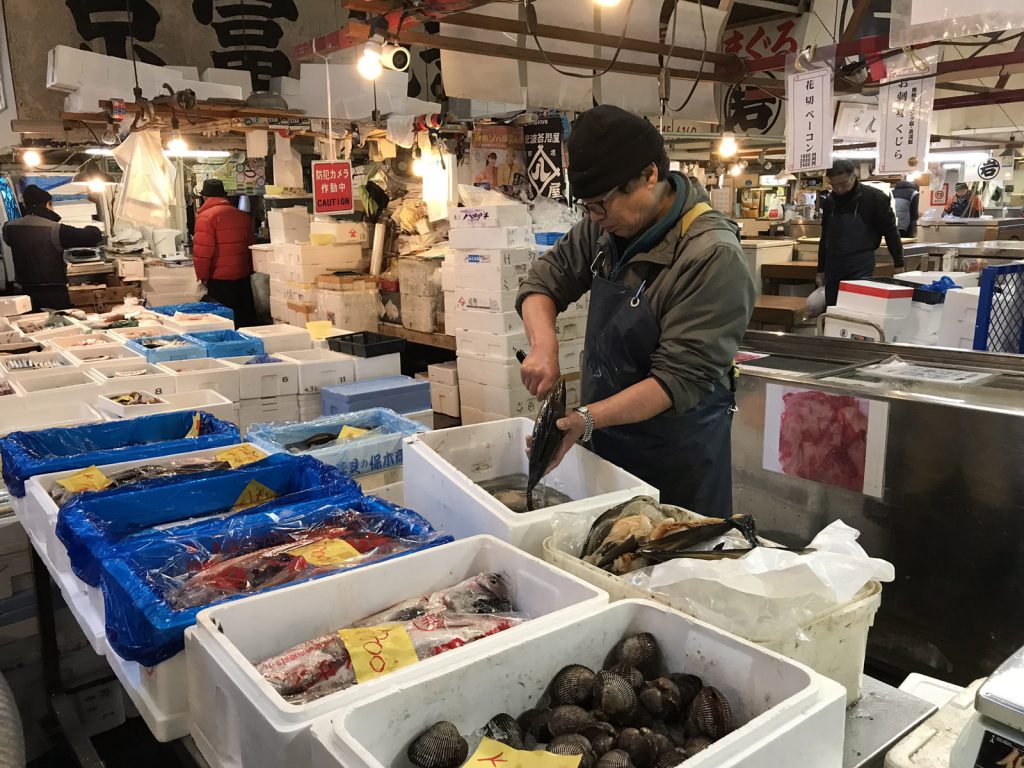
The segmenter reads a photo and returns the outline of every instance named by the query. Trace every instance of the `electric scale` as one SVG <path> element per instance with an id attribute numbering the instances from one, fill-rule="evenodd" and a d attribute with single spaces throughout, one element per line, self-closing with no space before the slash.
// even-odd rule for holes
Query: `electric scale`
<path id="1" fill-rule="evenodd" d="M 980 687 L 975 698 L 975 711 L 968 725 L 960 735 L 950 755 L 950 768 L 1024 768 L 1024 647 L 997 669 Z"/>

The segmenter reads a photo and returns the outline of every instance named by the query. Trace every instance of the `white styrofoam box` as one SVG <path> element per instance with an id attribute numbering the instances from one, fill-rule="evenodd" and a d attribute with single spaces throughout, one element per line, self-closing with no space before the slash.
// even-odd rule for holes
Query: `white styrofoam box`
<path id="1" fill-rule="evenodd" d="M 46 340 L 47 345 L 55 349 L 63 351 L 101 346 L 105 346 L 118 345 L 119 341 L 110 335 L 103 333 L 91 333 L 87 334 L 70 335 L 54 337 Z"/>
<path id="2" fill-rule="evenodd" d="M 454 293 L 454 309 L 469 309 L 503 313 L 508 312 L 515 312 L 518 289 L 501 291 L 458 288 Z"/>
<path id="3" fill-rule="evenodd" d="M 146 360 L 141 354 L 122 345 L 103 346 L 92 348 L 82 348 L 70 350 L 65 353 L 66 357 L 82 367 L 90 367 L 100 363 L 120 360 L 125 361 L 135 361 Z"/>
<path id="4" fill-rule="evenodd" d="M 154 306 L 163 306 L 196 302 L 203 296 L 203 290 L 201 284 L 197 284 L 197 288 L 186 291 L 181 291 L 155 292 L 144 289 L 146 300 L 149 305 Z"/>
<path id="5" fill-rule="evenodd" d="M 89 403 L 79 401 L 65 402 L 61 400 L 44 401 L 37 399 L 18 398 L 17 407 L 3 412 L 3 418 L 0 424 L 0 437 L 15 431 L 32 431 L 49 428 L 76 426 L 101 422 L 104 418 Z"/>
<path id="6" fill-rule="evenodd" d="M 206 412 L 221 420 L 234 423 L 235 413 L 235 406 L 234 402 L 214 390 L 206 389 L 195 390 L 168 394 L 162 397 L 166 402 L 166 407 L 163 412 L 188 411 L 201 411 Z"/>
<path id="7" fill-rule="evenodd" d="M 563 374 L 575 373 L 581 371 L 581 362 L 584 345 L 584 340 L 578 338 L 577 340 L 560 342 L 558 351 L 560 371 Z"/>
<path id="8" fill-rule="evenodd" d="M 243 101 L 251 92 L 251 86 L 244 89 L 237 86 L 219 83 L 196 81 L 185 81 L 190 89 L 194 91 L 197 99 L 202 101 L 215 100 L 224 100 Z"/>
<path id="9" fill-rule="evenodd" d="M 519 514 L 514 513 L 477 485 L 478 481 L 528 472 L 528 461 L 525 451 L 526 437 L 532 433 L 533 422 L 526 418 L 514 418 L 492 423 L 430 432 L 404 439 L 403 477 L 408 498 L 417 500 L 417 510 L 435 525 L 458 537 L 483 533 L 494 535 L 531 553 L 541 553 L 542 541 L 550 534 L 554 514 L 582 512 L 596 508 L 606 509 L 639 495 L 659 496 L 658 490 L 578 445 L 569 451 L 559 466 L 545 477 L 543 485 L 568 495 L 573 501 L 536 511 Z"/>
<path id="10" fill-rule="evenodd" d="M 422 424 L 430 430 L 434 430 L 434 412 L 431 408 L 426 410 L 400 414 L 411 421 L 412 421 Z"/>
<path id="11" fill-rule="evenodd" d="M 460 229 L 452 229 L 449 233 L 449 242 L 451 247 L 458 250 L 505 250 L 528 249 L 533 239 L 532 231 L 529 226 L 513 226 L 511 227 L 495 227 Z"/>
<path id="12" fill-rule="evenodd" d="M 495 358 L 485 357 L 480 357 L 467 353 L 458 353 L 458 373 L 460 383 L 473 382 L 498 387 L 512 388 L 521 385 L 521 366 L 517 359 L 513 358 L 503 361 Z"/>
<path id="13" fill-rule="evenodd" d="M 0 316 L 10 316 L 23 314 L 31 311 L 31 298 L 26 295 L 14 295 L 8 296 L 0 297 Z"/>
<path id="14" fill-rule="evenodd" d="M 84 83 L 106 83 L 110 81 L 109 70 L 109 57 L 69 46 L 58 45 L 48 51 L 46 87 L 53 90 L 72 92 Z"/>
<path id="15" fill-rule="evenodd" d="M 287 300 L 283 298 L 279 298 L 271 296 L 269 303 L 270 304 L 271 318 L 282 323 L 288 311 L 287 304 Z"/>
<path id="16" fill-rule="evenodd" d="M 840 281 L 836 307 L 841 310 L 883 316 L 905 316 L 909 314 L 914 290 L 909 287 L 878 283 L 867 280 Z"/>
<path id="17" fill-rule="evenodd" d="M 474 656 L 521 641 L 566 617 L 583 617 L 606 606 L 607 594 L 493 538 L 479 536 L 239 601 L 203 610 L 186 634 L 191 728 L 205 757 L 220 766 L 309 766 L 311 743 L 308 730 L 315 719 L 371 695 L 448 668 Z M 372 682 L 362 683 L 305 704 L 287 704 L 255 669 L 255 663 L 330 631 L 348 626 L 405 600 L 448 587 L 487 571 L 500 573 L 506 578 L 517 609 L 531 617 L 529 621 L 463 647 L 437 655 Z M 288 620 L 267 628 L 266 616 L 287 615 Z"/>
<path id="18" fill-rule="evenodd" d="M 329 344 L 328 339 L 334 336 L 349 334 L 354 331 L 335 327 L 331 327 L 322 332 L 324 337 L 318 339 L 311 335 L 312 348 L 317 349 L 329 349 Z"/>
<path id="19" fill-rule="evenodd" d="M 318 418 L 322 415 L 322 400 L 321 396 L 319 392 L 312 394 L 299 394 L 298 399 L 300 421 L 305 422 L 313 419 Z"/>
<path id="20" fill-rule="evenodd" d="M 317 306 L 322 318 L 339 327 L 349 329 L 349 332 L 366 331 L 376 332 L 378 328 L 379 306 L 379 294 L 377 290 L 341 291 L 317 289 Z"/>
<path id="21" fill-rule="evenodd" d="M 238 367 L 219 359 L 209 358 L 162 362 L 156 366 L 173 375 L 175 382 L 175 391 L 181 393 L 203 390 L 213 390 L 233 402 L 240 400 L 240 373 Z"/>
<path id="22" fill-rule="evenodd" d="M 530 270 L 530 263 L 520 263 L 508 265 L 487 263 L 461 262 L 451 267 L 451 288 L 446 287 L 445 290 L 469 289 L 474 290 L 505 291 L 518 291 L 519 287 L 528 277 Z"/>
<path id="23" fill-rule="evenodd" d="M 124 328 L 109 332 L 110 336 L 117 338 L 118 341 L 123 342 L 140 338 L 145 338 L 155 336 L 168 335 L 174 332 L 167 326 L 160 324 L 146 324 L 138 327 L 130 328 Z"/>
<path id="24" fill-rule="evenodd" d="M 910 673 L 899 686 L 899 690 L 905 692 L 929 702 L 940 709 L 964 691 L 965 687 L 917 673 Z"/>
<path id="25" fill-rule="evenodd" d="M 938 346 L 968 349 L 973 349 L 981 291 L 980 287 L 947 291 L 939 332 Z"/>
<path id="26" fill-rule="evenodd" d="M 686 762 L 696 768 L 834 768 L 842 764 L 845 717 L 844 695 L 841 686 L 796 663 L 665 607 L 648 601 L 630 600 L 616 603 L 591 614 L 573 616 L 547 626 L 516 643 L 493 644 L 475 654 L 465 653 L 458 667 L 435 672 L 370 695 L 316 722 L 313 727 L 313 768 L 389 768 L 400 760 L 411 740 L 441 717 L 454 723 L 461 733 L 472 734 L 500 711 L 517 715 L 537 705 L 554 675 L 567 664 L 576 663 L 599 669 L 615 643 L 631 633 L 650 632 L 659 641 L 665 669 L 675 672 L 684 670 L 720 690 L 729 702 L 736 725 L 732 732 Z"/>
<path id="27" fill-rule="evenodd" d="M 503 360 L 515 359 L 516 351 L 529 351 L 529 344 L 525 330 L 504 334 L 497 334 L 455 329 L 455 333 L 458 352 L 483 357 L 491 357 Z"/>
<path id="28" fill-rule="evenodd" d="M 188 736 L 188 704 L 186 687 L 183 682 L 187 676 L 186 657 L 183 651 L 153 667 L 149 668 L 122 659 L 108 647 L 107 659 L 116 676 L 153 735 L 159 742 L 168 742 Z"/>
<path id="29" fill-rule="evenodd" d="M 144 262 L 141 258 L 120 257 L 115 259 L 118 277 L 123 280 L 135 281 L 144 279 L 145 275 L 145 267 Z"/>
<path id="30" fill-rule="evenodd" d="M 75 361 L 62 351 L 45 351 L 6 356 L 0 359 L 0 366 L 3 376 L 11 381 L 28 376 L 34 376 L 39 374 L 64 370 L 76 367 Z"/>
<path id="31" fill-rule="evenodd" d="M 348 244 L 314 245 L 310 243 L 298 243 L 279 246 L 275 252 L 278 259 L 287 266 L 322 266 L 326 272 L 339 270 L 352 269 L 363 260 L 363 248 L 358 244 Z"/>
<path id="32" fill-rule="evenodd" d="M 217 68 L 210 67 L 204 70 L 201 76 L 200 80 L 205 83 L 216 83 L 238 87 L 246 94 L 252 92 L 251 77 L 248 71 L 240 70 Z"/>
<path id="33" fill-rule="evenodd" d="M 288 208 L 271 208 L 267 215 L 271 238 L 271 243 L 275 245 L 302 242 L 308 242 L 310 230 L 310 216 L 308 210 L 303 206 L 295 206 Z"/>
<path id="34" fill-rule="evenodd" d="M 449 220 L 452 229 L 471 229 L 501 227 L 531 227 L 533 223 L 528 207 L 521 203 L 510 202 L 507 204 L 478 207 L 464 207 L 456 208 L 450 211 Z"/>
<path id="35" fill-rule="evenodd" d="M 250 249 L 254 272 L 266 274 L 269 274 L 269 266 L 272 246 L 265 244 L 250 245 Z"/>
<path id="36" fill-rule="evenodd" d="M 164 65 L 165 69 L 172 70 L 178 73 L 182 77 L 187 80 L 200 80 L 198 67 L 181 65 Z"/>
<path id="37" fill-rule="evenodd" d="M 316 220 L 310 223 L 309 232 L 309 241 L 324 244 L 347 244 L 366 243 L 368 239 L 368 233 L 366 224 L 361 222 Z"/>
<path id="38" fill-rule="evenodd" d="M 247 364 L 254 356 L 223 358 L 227 361 L 237 365 L 239 369 L 240 399 L 245 400 L 275 397 L 283 395 L 298 395 L 298 368 L 296 363 L 282 359 L 278 362 L 255 364 Z"/>
<path id="39" fill-rule="evenodd" d="M 285 296 L 289 302 L 305 304 L 315 304 L 317 297 L 317 287 L 315 283 L 297 283 L 288 281 L 286 284 L 286 289 Z"/>
<path id="40" fill-rule="evenodd" d="M 311 340 L 310 333 L 306 328 L 283 324 L 246 327 L 239 329 L 239 333 L 258 339 L 263 342 L 265 352 L 269 355 L 285 352 L 309 350 L 311 346 Z"/>
<path id="41" fill-rule="evenodd" d="M 83 402 L 92 403 L 100 393 L 101 386 L 96 380 L 89 376 L 87 371 L 78 367 L 68 369 L 42 372 L 9 380 L 13 387 L 27 398 L 36 399 L 56 398 L 68 402 Z"/>
<path id="42" fill-rule="evenodd" d="M 452 292 L 458 285 L 458 279 L 456 274 L 457 268 L 455 263 L 446 259 L 441 266 L 441 284 L 443 292 Z"/>
<path id="43" fill-rule="evenodd" d="M 331 111 L 334 118 L 357 120 L 370 117 L 375 109 L 385 113 L 405 114 L 409 75 L 405 72 L 396 72 L 385 69 L 377 79 L 371 83 L 358 75 L 354 62 L 343 64 L 330 64 L 331 98 Z M 287 101 L 292 109 L 303 110 L 308 116 L 325 117 L 328 111 L 325 100 L 327 72 L 323 62 L 314 64 L 305 63 L 300 66 L 300 92 Z M 376 85 L 376 104 L 374 99 Z M 343 51 L 334 55 L 343 55 Z"/>
<path id="44" fill-rule="evenodd" d="M 520 383 L 513 387 L 490 386 L 471 381 L 465 380 L 460 382 L 459 395 L 462 406 L 471 408 L 484 413 L 498 415 L 502 418 L 521 416 L 535 417 L 540 407 L 540 402 Z"/>
<path id="45" fill-rule="evenodd" d="M 318 394 L 322 388 L 355 381 L 355 365 L 350 356 L 323 349 L 307 349 L 279 354 L 282 359 L 295 363 L 298 368 L 298 391 L 300 395 Z"/>
<path id="46" fill-rule="evenodd" d="M 451 386 L 458 386 L 458 374 L 456 361 L 448 361 L 450 362 L 428 365 L 428 381 Z"/>
<path id="47" fill-rule="evenodd" d="M 522 318 L 515 312 L 491 312 L 483 310 L 464 309 L 456 307 L 454 312 L 455 316 L 455 329 L 495 334 L 505 334 L 521 332 L 523 328 Z"/>
<path id="48" fill-rule="evenodd" d="M 940 709 L 892 747 L 885 755 L 884 768 L 947 768 L 959 765 L 975 765 L 978 750 L 977 743 L 973 744 L 964 762 L 959 761 L 958 751 L 969 750 L 964 737 L 969 739 L 972 724 L 978 720 L 975 704 L 978 692 L 985 680 L 981 678 L 965 688 L 951 686 L 940 681 L 916 675 L 910 675 L 917 679 L 907 692 L 936 704 Z M 928 686 L 925 690 L 921 691 L 921 686 Z M 947 699 L 944 703 L 938 704 L 942 699 Z M 899 690 L 905 690 L 902 684 Z"/>
<path id="49" fill-rule="evenodd" d="M 341 355 L 352 361 L 355 371 L 355 381 L 359 382 L 401 375 L 401 353 L 394 353 L 372 357 L 364 358 L 359 356 Z"/>
<path id="50" fill-rule="evenodd" d="M 871 341 L 898 342 L 906 338 L 910 326 L 909 315 L 902 316 L 878 315 L 852 311 L 829 306 L 824 317 L 824 335 L 830 337 L 844 338 L 863 341 Z"/>
<path id="51" fill-rule="evenodd" d="M 490 413 L 472 407 L 460 401 L 461 422 L 463 426 L 479 425 L 503 420 L 509 417 L 502 414 Z"/>
<path id="52" fill-rule="evenodd" d="M 164 325 L 174 333 L 190 333 L 202 331 L 225 330 L 235 330 L 234 322 L 230 319 L 218 315 L 207 313 L 178 313 L 164 321 Z"/>
<path id="53" fill-rule="evenodd" d="M 169 411 L 167 401 L 161 396 L 156 396 L 151 392 L 137 388 L 123 387 L 114 392 L 100 395 L 95 402 L 96 409 L 117 419 L 131 418 L 165 412 Z M 112 398 L 128 392 L 137 392 L 142 395 L 144 400 L 154 402 L 145 402 L 137 404 L 124 404 L 117 402 Z"/>
<path id="54" fill-rule="evenodd" d="M 148 363 L 143 357 L 135 361 L 110 361 L 92 364 L 88 369 L 91 376 L 101 384 L 101 394 L 113 394 L 136 390 L 144 390 L 158 396 L 176 392 L 176 377 L 174 373 L 157 365 Z M 129 374 L 118 376 L 119 373 Z"/>
<path id="55" fill-rule="evenodd" d="M 271 261 L 268 266 L 268 272 L 270 279 L 271 289 L 272 293 L 283 293 L 283 287 L 278 286 L 278 290 L 274 291 L 275 283 L 287 283 L 288 265 L 277 261 Z"/>
<path id="56" fill-rule="evenodd" d="M 460 389 L 458 385 L 451 385 L 435 382 L 431 382 L 430 389 L 432 411 L 456 418 L 460 417 Z"/>
<path id="57" fill-rule="evenodd" d="M 65 336 L 69 336 L 81 334 L 85 330 L 83 325 L 75 324 L 52 328 L 30 333 L 26 332 L 27 337 L 35 341 L 44 343 L 50 339 Z"/>
<path id="58" fill-rule="evenodd" d="M 368 271 L 369 265 L 369 258 L 361 258 L 349 264 L 343 265 L 289 265 L 284 268 L 285 281 L 301 283 L 315 283 L 318 276 L 339 271 L 364 272 Z M 357 246 L 323 246 L 330 247 L 353 248 Z"/>
<path id="59" fill-rule="evenodd" d="M 290 77 L 272 77 L 270 82 L 272 91 L 286 97 L 298 95 L 301 90 L 301 83 L 299 79 Z"/>
<path id="60" fill-rule="evenodd" d="M 918 271 L 906 271 L 898 275 L 898 280 L 924 285 L 929 285 L 945 276 L 950 278 L 957 285 L 963 288 L 979 287 L 980 276 L 979 272 L 970 273 L 966 272 Z"/>
<path id="61" fill-rule="evenodd" d="M 240 402 L 237 424 L 242 431 L 246 431 L 252 424 L 273 422 L 298 421 L 300 417 L 300 412 L 298 402 L 298 396 L 294 395 L 244 400 Z"/>
<path id="62" fill-rule="evenodd" d="M 939 332 L 944 311 L 944 304 L 930 305 L 914 301 L 912 305 L 908 323 L 907 340 L 911 343 L 925 345 L 937 345 Z"/>

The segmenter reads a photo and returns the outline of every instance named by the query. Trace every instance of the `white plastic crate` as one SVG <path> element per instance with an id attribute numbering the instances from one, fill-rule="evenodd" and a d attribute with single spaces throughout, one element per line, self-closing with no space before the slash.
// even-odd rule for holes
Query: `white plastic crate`
<path id="1" fill-rule="evenodd" d="M 174 374 L 176 382 L 176 391 L 180 393 L 202 390 L 213 390 L 233 402 L 240 401 L 240 372 L 237 366 L 219 359 L 211 358 L 201 358 L 188 360 L 171 361 L 158 364 L 159 367 Z"/>
<path id="2" fill-rule="evenodd" d="M 0 359 L 0 374 L 11 381 L 30 376 L 61 371 L 66 371 L 75 367 L 75 361 L 67 354 L 57 351 L 43 351 L 7 356 Z"/>
<path id="3" fill-rule="evenodd" d="M 404 481 L 407 498 L 416 500 L 416 509 L 436 526 L 456 536 L 491 534 L 533 554 L 541 553 L 543 540 L 550 534 L 553 515 L 558 512 L 580 513 L 600 508 L 606 509 L 640 494 L 659 498 L 658 490 L 580 446 L 574 446 L 556 469 L 544 478 L 544 485 L 568 495 L 573 501 L 532 512 L 514 513 L 477 485 L 479 481 L 529 472 L 524 440 L 532 433 L 533 422 L 525 417 L 431 432 L 409 437 L 404 442 Z"/>
<path id="4" fill-rule="evenodd" d="M 694 674 L 721 690 L 730 703 L 737 727 L 727 736 L 687 761 L 687 768 L 838 768 L 842 765 L 845 709 L 841 687 L 800 665 L 658 604 L 645 601 L 623 601 L 586 616 L 568 618 L 516 643 L 465 654 L 460 665 L 371 695 L 313 724 L 313 768 L 390 768 L 400 762 L 410 741 L 439 719 L 450 720 L 466 736 L 478 730 L 494 715 L 504 711 L 516 716 L 536 705 L 556 672 L 569 663 L 579 663 L 598 669 L 615 643 L 630 633 L 649 631 L 659 640 L 666 669 Z"/>
<path id="5" fill-rule="evenodd" d="M 134 361 L 109 361 L 92 364 L 88 368 L 89 375 L 101 384 L 101 393 L 105 394 L 120 393 L 131 390 L 143 389 L 159 397 L 176 391 L 176 378 L 174 374 L 158 365 L 147 363 L 144 358 L 136 357 Z M 118 373 L 130 373 L 119 377 Z"/>
<path id="6" fill-rule="evenodd" d="M 51 398 L 69 402 L 92 402 L 100 393 L 100 384 L 88 375 L 87 371 L 78 367 L 73 367 L 68 370 L 59 370 L 11 379 L 12 386 L 28 398 Z"/>
<path id="7" fill-rule="evenodd" d="M 250 356 L 223 358 L 239 367 L 240 400 L 247 400 L 292 395 L 298 395 L 298 364 L 283 359 L 279 362 L 256 364 L 245 364 L 254 358 Z"/>
<path id="8" fill-rule="evenodd" d="M 355 364 L 352 357 L 324 349 L 307 349 L 279 354 L 282 359 L 296 363 L 298 370 L 298 391 L 300 395 L 318 394 L 322 388 L 355 381 Z"/>
<path id="9" fill-rule="evenodd" d="M 845 690 L 847 703 L 851 704 L 860 698 L 868 633 L 881 602 L 881 585 L 877 582 L 871 582 L 847 603 L 815 619 L 802 627 L 800 637 L 788 641 L 770 640 L 754 637 L 747 639 L 806 665 L 841 684 Z M 553 536 L 543 542 L 543 556 L 545 560 L 605 590 L 613 600 L 626 599 L 651 599 L 679 608 L 670 597 L 632 584 L 574 556 L 560 547 Z"/>
<path id="10" fill-rule="evenodd" d="M 306 350 L 311 348 L 311 338 L 308 330 L 287 324 L 276 324 L 272 325 L 247 327 L 238 329 L 241 334 L 260 339 L 263 343 L 266 354 L 271 355 L 285 352 Z"/>
<path id="11" fill-rule="evenodd" d="M 204 610 L 186 633 L 191 729 L 206 759 L 215 766 L 308 766 L 310 759 L 309 728 L 314 719 L 378 692 L 451 666 L 471 655 L 517 643 L 564 616 L 583 616 L 606 605 L 606 594 L 489 536 L 463 540 L 379 564 Z M 532 619 L 527 623 L 423 661 L 371 683 L 360 684 L 305 704 L 289 704 L 257 672 L 253 664 L 332 630 L 342 628 L 404 600 L 451 586 L 479 573 L 495 571 L 505 575 L 517 608 Z M 287 620 L 268 626 L 267 616 L 287 616 Z"/>

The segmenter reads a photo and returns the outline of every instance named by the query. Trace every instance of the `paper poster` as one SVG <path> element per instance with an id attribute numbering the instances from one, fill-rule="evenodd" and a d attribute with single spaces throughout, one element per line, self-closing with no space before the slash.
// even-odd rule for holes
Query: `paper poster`
<path id="1" fill-rule="evenodd" d="M 877 105 L 842 101 L 838 104 L 838 113 L 836 119 L 834 131 L 834 137 L 840 139 L 860 142 L 878 139 L 880 122 L 879 111 Z"/>
<path id="2" fill-rule="evenodd" d="M 935 84 L 934 78 L 918 80 L 911 76 L 882 85 L 879 96 L 881 130 L 878 171 L 882 175 L 906 173 L 923 167 L 928 150 L 930 138 L 929 128 Z M 930 68 L 931 73 L 935 72 L 934 62 Z"/>
<path id="3" fill-rule="evenodd" d="M 526 158 L 523 129 L 517 126 L 478 124 L 473 132 L 470 156 L 471 169 L 474 185 L 489 189 L 495 189 L 511 197 L 516 197 L 527 188 Z"/>
<path id="4" fill-rule="evenodd" d="M 788 172 L 792 173 L 826 169 L 831 167 L 833 135 L 832 126 L 833 105 L 832 98 L 832 71 L 826 67 L 787 75 L 787 118 L 786 127 L 787 143 L 786 166 Z"/>
<path id="5" fill-rule="evenodd" d="M 766 470 L 863 493 L 878 498 L 883 495 L 888 415 L 888 403 L 868 399 L 769 383 L 766 390 L 763 466 Z"/>
<path id="6" fill-rule="evenodd" d="M 564 124 L 562 117 L 554 116 L 524 127 L 524 137 L 527 161 L 530 199 L 538 197 L 547 197 L 566 202 L 566 189 L 564 147 L 562 140 Z"/>

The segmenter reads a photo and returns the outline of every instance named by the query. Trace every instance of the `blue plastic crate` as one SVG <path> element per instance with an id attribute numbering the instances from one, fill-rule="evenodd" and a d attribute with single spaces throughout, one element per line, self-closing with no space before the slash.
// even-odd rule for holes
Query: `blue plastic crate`
<path id="1" fill-rule="evenodd" d="M 197 314 L 213 314 L 234 321 L 234 315 L 233 310 L 221 304 L 213 302 L 196 302 L 176 305 L 167 305 L 156 307 L 150 307 L 151 310 L 160 314 L 173 317 L 176 313 Z"/>
<path id="2" fill-rule="evenodd" d="M 59 510 L 56 531 L 57 536 L 65 546 L 75 575 L 91 586 L 99 586 L 99 563 L 116 543 L 155 527 L 193 518 L 197 519 L 230 512 L 243 496 L 251 502 L 266 499 L 254 511 L 331 496 L 361 496 L 361 491 L 357 483 L 340 471 L 311 457 L 275 454 L 260 461 L 234 469 L 226 469 L 140 482 L 110 490 L 80 495 Z"/>
<path id="3" fill-rule="evenodd" d="M 327 387 L 321 389 L 322 411 L 325 416 L 352 413 L 372 408 L 385 408 L 400 413 L 407 414 L 431 409 L 430 389 L 429 382 L 418 380 L 405 376 L 396 376 Z"/>
<path id="4" fill-rule="evenodd" d="M 453 541 L 452 537 L 438 534 L 426 520 L 415 513 L 374 497 L 339 497 L 312 501 L 271 511 L 244 513 L 183 527 L 171 532 L 153 532 L 116 545 L 101 565 L 101 581 L 104 600 L 107 639 L 112 649 L 122 658 L 152 667 L 184 649 L 183 632 L 195 623 L 196 614 L 208 605 L 176 609 L 168 600 L 168 596 L 181 577 L 201 569 L 212 553 L 234 556 L 293 540 L 294 535 L 316 527 L 342 521 L 349 511 L 359 513 L 378 532 L 408 541 L 413 548 L 380 558 L 377 562 Z M 212 605 L 248 596 L 240 594 L 211 601 Z M 268 616 L 267 622 L 287 620 L 283 617 Z M 319 578 L 337 570 L 313 576 Z"/>
<path id="5" fill-rule="evenodd" d="M 62 471 L 145 459 L 236 444 L 240 442 L 240 433 L 235 425 L 215 418 L 208 413 L 200 412 L 199 436 L 187 437 L 193 426 L 193 412 L 175 412 L 74 427 L 48 429 L 31 432 L 13 432 L 0 441 L 0 456 L 4 481 L 11 493 L 19 498 L 25 496 L 24 482 L 33 476 Z"/>
<path id="6" fill-rule="evenodd" d="M 129 340 L 124 346 L 144 356 L 148 363 L 157 363 L 208 357 L 205 349 L 197 342 L 184 335 L 168 335 Z M 144 343 L 156 340 L 170 340 L 172 339 L 183 340 L 187 342 L 184 346 L 149 348 Z"/>
<path id="7" fill-rule="evenodd" d="M 212 330 L 210 331 L 202 331 L 186 334 L 185 338 L 195 342 L 205 350 L 205 357 L 220 358 L 264 355 L 264 345 L 261 339 L 244 335 L 235 330 Z"/>

